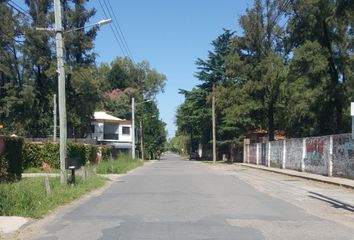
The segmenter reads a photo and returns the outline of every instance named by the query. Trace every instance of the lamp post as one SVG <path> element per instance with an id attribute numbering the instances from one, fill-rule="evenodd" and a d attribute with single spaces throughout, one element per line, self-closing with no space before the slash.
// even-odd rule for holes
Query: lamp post
<path id="1" fill-rule="evenodd" d="M 66 171 L 65 166 L 65 162 L 67 155 L 67 127 L 66 108 L 65 79 L 64 58 L 63 54 L 64 48 L 63 33 L 70 32 L 83 29 L 83 28 L 95 26 L 101 26 L 109 23 L 113 21 L 110 19 L 99 21 L 98 23 L 83 27 L 69 30 L 65 32 L 63 31 L 62 22 L 62 18 L 61 14 L 62 10 L 60 0 L 54 0 L 55 28 L 35 28 L 38 30 L 44 30 L 46 31 L 55 32 L 56 46 L 57 63 L 58 83 L 59 115 L 60 137 L 59 145 L 60 149 L 60 181 L 62 185 L 66 185 L 67 181 Z"/>

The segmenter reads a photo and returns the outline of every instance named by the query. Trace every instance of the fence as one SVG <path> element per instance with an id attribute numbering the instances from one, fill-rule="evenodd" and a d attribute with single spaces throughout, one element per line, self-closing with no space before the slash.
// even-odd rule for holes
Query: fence
<path id="1" fill-rule="evenodd" d="M 271 167 L 296 170 L 300 171 L 329 176 L 333 176 L 354 179 L 354 140 L 351 139 L 351 134 L 341 134 L 339 135 L 335 135 L 315 137 L 289 139 L 269 142 L 248 144 L 248 141 L 245 141 L 244 148 L 244 162 Z"/>

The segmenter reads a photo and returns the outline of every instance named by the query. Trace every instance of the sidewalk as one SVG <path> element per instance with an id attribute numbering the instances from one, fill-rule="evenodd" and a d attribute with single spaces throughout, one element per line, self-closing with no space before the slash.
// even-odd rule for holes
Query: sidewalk
<path id="1" fill-rule="evenodd" d="M 262 165 L 258 165 L 242 163 L 235 163 L 235 164 L 246 167 L 258 169 L 271 172 L 276 173 L 297 177 L 303 178 L 309 180 L 317 181 L 329 184 L 335 185 L 352 189 L 354 189 L 354 180 L 336 177 L 331 177 L 314 174 L 305 172 L 301 172 L 293 170 L 286 169 L 282 169 L 267 167 Z"/>

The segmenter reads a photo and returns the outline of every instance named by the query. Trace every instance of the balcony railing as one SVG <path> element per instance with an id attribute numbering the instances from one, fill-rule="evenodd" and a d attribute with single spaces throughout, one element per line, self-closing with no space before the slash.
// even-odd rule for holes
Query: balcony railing
<path id="1" fill-rule="evenodd" d="M 104 140 L 118 140 L 119 139 L 119 135 L 118 134 L 106 133 L 104 135 Z"/>

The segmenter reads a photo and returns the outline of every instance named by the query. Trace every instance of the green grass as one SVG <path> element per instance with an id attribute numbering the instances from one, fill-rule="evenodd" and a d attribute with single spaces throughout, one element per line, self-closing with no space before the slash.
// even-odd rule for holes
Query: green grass
<path id="1" fill-rule="evenodd" d="M 52 210 L 59 206 L 70 202 L 91 191 L 104 185 L 106 179 L 95 175 L 94 175 L 85 181 L 78 177 L 77 178 L 76 185 L 61 186 L 59 178 L 49 178 L 51 190 L 51 195 L 48 197 L 45 190 L 44 177 L 28 178 L 24 178 L 20 181 L 13 183 L 0 183 L 0 216 L 19 216 L 35 218 L 40 218 L 47 214 Z"/>
<path id="2" fill-rule="evenodd" d="M 130 157 L 126 155 L 122 155 L 116 159 L 112 159 L 107 161 L 103 161 L 97 165 L 93 165 L 96 169 L 97 173 L 102 174 L 120 174 L 125 173 L 133 169 L 143 165 L 143 161 L 139 159 L 133 159 Z"/>
<path id="3" fill-rule="evenodd" d="M 31 168 L 24 169 L 24 171 L 22 172 L 27 173 L 46 173 L 48 172 L 44 171 L 40 168 L 31 167 Z M 60 173 L 60 170 L 58 169 L 51 169 L 53 170 L 49 173 Z"/>

